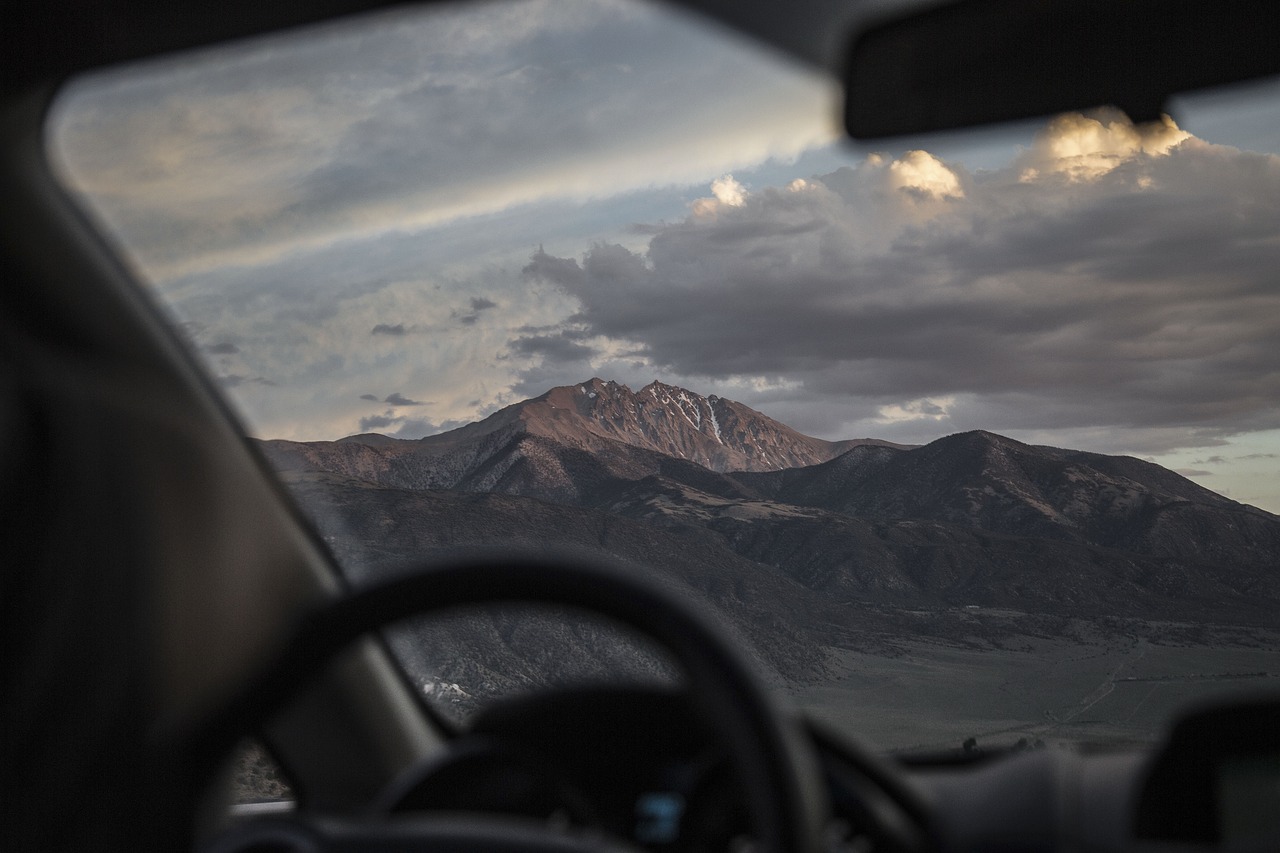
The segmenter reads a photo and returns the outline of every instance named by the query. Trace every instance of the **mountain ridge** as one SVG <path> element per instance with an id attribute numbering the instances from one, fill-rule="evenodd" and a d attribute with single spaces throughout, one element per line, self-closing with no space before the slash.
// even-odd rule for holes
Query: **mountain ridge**
<path id="1" fill-rule="evenodd" d="M 865 440 L 846 443 L 813 440 L 738 403 L 656 383 L 637 391 L 599 380 L 556 388 L 456 430 L 416 441 L 361 435 L 333 442 L 265 441 L 260 446 L 357 581 L 452 547 L 486 545 L 588 548 L 684 585 L 749 638 L 761 660 L 779 673 L 821 673 L 821 647 L 886 643 L 906 634 L 969 642 L 968 637 L 1069 630 L 1073 620 L 1141 620 L 1190 636 L 1213 620 L 1280 627 L 1280 517 L 1216 494 L 1171 471 L 1141 460 L 1023 443 L 983 430 L 952 434 L 917 447 Z M 717 446 L 734 451 L 715 458 L 755 460 L 761 470 L 716 470 L 706 464 Z M 767 468 L 808 454 L 831 456 L 815 463 Z"/>
<path id="2" fill-rule="evenodd" d="M 620 383 L 595 377 L 585 382 L 552 388 L 540 395 L 508 406 L 481 420 L 447 432 L 414 440 L 420 448 L 446 449 L 490 435 L 520 431 L 592 450 L 598 438 L 613 440 L 687 460 L 719 472 L 775 470 L 824 462 L 856 446 L 867 444 L 896 447 L 907 446 L 871 438 L 831 441 L 807 436 L 743 404 L 717 395 L 704 396 L 684 388 L 653 381 L 637 392 Z M 337 441 L 386 448 L 401 440 L 373 433 L 345 437 Z"/>
<path id="3" fill-rule="evenodd" d="M 856 448 L 835 459 L 808 468 L 779 472 L 733 474 L 734 479 L 769 499 L 872 519 L 887 520 L 910 518 L 948 523 L 970 528 L 1155 553 L 1171 553 L 1153 542 L 1151 530 L 1165 525 L 1160 518 L 1192 509 L 1216 519 L 1216 534 L 1206 540 L 1238 538 L 1231 531 L 1241 526 L 1271 526 L 1280 519 L 1266 511 L 1233 501 L 1153 463 L 1134 458 L 1026 444 L 985 430 L 948 435 L 905 453 L 867 447 Z M 1280 552 L 1280 537 L 1262 532 L 1263 546 L 1251 549 L 1250 563 L 1262 564 Z M 1181 552 L 1204 557 L 1204 543 L 1184 540 Z M 854 478 L 860 487 L 848 488 Z"/>
<path id="4" fill-rule="evenodd" d="M 635 393 L 628 386 L 598 378 L 558 387 L 456 429 L 414 440 L 363 433 L 328 442 L 261 441 L 266 454 L 280 470 L 325 470 L 396 488 L 505 492 L 573 502 L 590 501 L 591 483 L 610 478 L 632 481 L 656 475 L 669 476 L 713 494 L 744 498 L 756 497 L 875 518 L 921 518 L 991 529 L 1072 538 L 1069 531 L 1081 530 L 1085 540 L 1110 546 L 1124 537 L 1105 528 L 1109 519 L 1156 514 L 1180 503 L 1241 511 L 1277 521 L 1280 517 L 1226 498 L 1158 465 L 1140 459 L 1023 443 L 982 429 L 951 434 L 919 447 L 870 438 L 829 441 L 808 436 L 738 402 L 654 381 Z"/>

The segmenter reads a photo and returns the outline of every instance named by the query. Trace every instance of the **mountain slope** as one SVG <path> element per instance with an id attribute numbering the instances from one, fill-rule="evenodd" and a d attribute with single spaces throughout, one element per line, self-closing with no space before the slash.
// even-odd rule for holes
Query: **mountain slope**
<path id="1" fill-rule="evenodd" d="M 728 500 L 659 477 L 634 484 L 606 509 L 612 513 L 666 528 L 695 528 L 713 531 L 739 556 L 773 567 L 810 588 L 844 602 L 867 602 L 906 607 L 959 607 L 975 605 L 1079 616 L 1139 616 L 1147 618 L 1247 618 L 1266 622 L 1280 597 L 1280 573 L 1259 566 L 1227 564 L 1182 553 L 1175 560 L 1164 555 L 978 529 L 963 525 L 913 519 L 868 519 L 817 508 L 764 500 Z"/>
<path id="2" fill-rule="evenodd" d="M 753 491 L 773 500 L 877 520 L 920 519 L 1015 536 L 1029 536 L 1238 567 L 1275 568 L 1280 560 L 1280 518 L 1216 494 L 1162 467 L 1136 459 L 1024 444 L 989 432 L 977 431 L 948 436 L 918 448 L 904 451 L 880 447 L 857 447 L 833 461 L 802 469 L 764 474 L 736 474 L 732 477 Z"/>
<path id="3" fill-rule="evenodd" d="M 803 436 L 739 404 L 655 384 L 639 391 L 595 380 L 553 390 L 460 429 L 414 442 L 362 435 L 335 442 L 264 442 L 263 450 L 304 498 L 326 537 L 359 574 L 463 544 L 566 545 L 621 556 L 684 585 L 746 635 L 776 672 L 819 671 L 823 663 L 802 649 L 828 645 L 859 647 L 906 633 L 957 640 L 995 630 L 993 620 L 1012 620 L 1008 633 L 1063 629 L 1073 620 L 1139 619 L 1161 624 L 1280 624 L 1280 518 L 1222 497 L 1158 466 L 1135 459 L 1029 445 L 987 432 L 961 433 L 913 448 L 881 442 L 823 442 Z M 765 467 L 786 460 L 796 465 L 775 470 L 714 470 L 703 463 Z M 474 642 L 492 643 L 503 632 L 490 625 Z M 576 648 L 591 641 L 575 635 L 554 640 Z"/>
<path id="4" fill-rule="evenodd" d="M 348 441 L 307 443 L 274 441 L 263 442 L 264 452 L 277 470 L 284 472 L 324 471 L 391 488 L 414 490 L 454 490 L 497 493 L 541 498 L 567 504 L 590 506 L 606 499 L 621 484 L 656 475 L 668 476 L 709 492 L 742 499 L 755 497 L 749 486 L 692 462 L 603 437 L 593 436 L 589 448 L 507 426 L 445 448 L 411 442 L 372 446 Z"/>
<path id="5" fill-rule="evenodd" d="M 415 441 L 360 435 L 333 442 L 263 442 L 264 452 L 282 471 L 326 471 L 387 487 L 418 490 L 447 489 L 526 496 L 586 507 L 607 506 L 638 481 L 657 477 L 715 498 L 736 501 L 764 500 L 876 521 L 923 520 L 1006 535 L 1088 545 L 1197 563 L 1275 571 L 1280 560 L 1280 518 L 1211 492 L 1170 471 L 1142 460 L 1025 444 L 984 431 L 955 434 L 915 448 L 870 440 L 829 442 L 807 437 L 741 404 L 653 382 L 637 393 L 624 386 L 596 379 L 578 385 L 559 387 L 459 429 Z M 779 470 L 748 470 L 786 462 Z"/>
<path id="6" fill-rule="evenodd" d="M 537 551 L 569 549 L 627 561 L 662 584 L 682 590 L 716 613 L 725 626 L 739 634 L 767 669 L 786 678 L 804 680 L 823 670 L 825 658 L 822 648 L 833 640 L 829 624 L 839 615 L 834 607 L 817 598 L 804 585 L 737 554 L 716 534 L 691 528 L 664 529 L 606 512 L 511 495 L 392 489 L 329 473 L 293 472 L 283 478 L 330 544 L 349 577 L 356 585 L 444 555 L 460 547 L 497 544 Z M 469 660 L 522 657 L 528 650 L 496 648 L 496 640 L 481 630 L 447 633 L 412 654 L 426 665 L 431 658 L 457 665 Z M 474 675 L 447 669 L 429 674 L 474 684 Z M 468 644 L 483 648 L 484 654 L 465 654 Z M 421 645 L 424 629 L 415 627 Z M 545 657 L 546 648 L 533 651 Z"/>

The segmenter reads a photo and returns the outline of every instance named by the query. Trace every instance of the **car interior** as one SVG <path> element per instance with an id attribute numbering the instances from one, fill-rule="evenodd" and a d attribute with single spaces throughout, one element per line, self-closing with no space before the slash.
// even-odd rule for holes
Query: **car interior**
<path id="1" fill-rule="evenodd" d="M 378 0 L 294 0 L 203 5 L 152 0 L 63 0 L 9 10 L 0 113 L 1 309 L 0 426 L 3 516 L 4 847 L 9 850 L 402 851 L 772 850 L 793 851 L 1270 850 L 1280 839 L 1280 697 L 1252 694 L 1233 704 L 1189 708 L 1154 749 L 1079 751 L 1049 749 L 907 761 L 879 755 L 793 710 L 698 607 L 595 556 L 486 549 L 423 565 L 382 585 L 351 588 L 169 316 L 137 282 L 137 273 L 61 186 L 48 159 L 45 121 L 61 86 L 78 74 L 296 27 L 326 25 L 389 5 Z M 846 131 L 858 140 L 957 129 L 1108 104 L 1150 121 L 1175 93 L 1280 74 L 1278 10 L 1269 2 L 959 0 L 952 2 L 677 0 L 675 4 L 750 37 L 840 82 Z M 401 620 L 462 606 L 515 603 L 576 608 L 624 626 L 670 664 L 675 684 L 569 690 L 497 703 L 461 728 L 431 709 L 398 668 L 379 630 Z M 233 804 L 227 763 L 247 737 L 260 741 L 286 774 L 295 797 L 280 807 L 247 809 Z"/>

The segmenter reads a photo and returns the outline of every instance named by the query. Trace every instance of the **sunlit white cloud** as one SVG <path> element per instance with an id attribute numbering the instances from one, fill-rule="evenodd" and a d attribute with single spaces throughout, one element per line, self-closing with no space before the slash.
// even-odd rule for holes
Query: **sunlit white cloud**
<path id="1" fill-rule="evenodd" d="M 957 175 L 937 158 L 925 151 L 913 149 L 888 165 L 889 186 L 895 191 L 905 191 L 912 196 L 931 200 L 963 198 L 964 193 Z"/>
<path id="2" fill-rule="evenodd" d="M 926 422 L 935 429 L 937 423 L 946 419 L 950 408 L 955 405 L 956 400 L 954 396 L 943 396 L 936 399 L 924 398 L 883 405 L 878 408 L 877 419 L 885 425 Z"/>
<path id="3" fill-rule="evenodd" d="M 1102 109 L 1090 115 L 1068 113 L 1053 119 L 1037 137 L 1033 146 L 1021 160 L 1021 178 L 1027 181 L 1034 180 L 1043 173 L 1058 174 L 1074 181 L 1097 179 L 1138 155 L 1160 156 L 1168 154 L 1175 146 L 1193 138 L 1191 134 L 1179 128 L 1171 118 L 1164 116 L 1160 120 L 1135 126 L 1124 114 L 1113 109 Z"/>
<path id="4" fill-rule="evenodd" d="M 690 206 L 693 215 L 700 217 L 714 216 L 718 210 L 724 207 L 741 207 L 748 194 L 746 188 L 731 175 L 727 174 L 711 182 L 711 196 L 697 199 Z"/>

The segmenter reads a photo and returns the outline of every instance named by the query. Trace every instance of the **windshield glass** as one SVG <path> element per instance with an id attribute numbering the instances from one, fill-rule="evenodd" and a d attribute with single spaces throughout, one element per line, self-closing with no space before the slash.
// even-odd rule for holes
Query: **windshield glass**
<path id="1" fill-rule="evenodd" d="M 976 132 L 857 148 L 839 138 L 835 83 L 687 14 L 638 2 L 534 0 L 400 11 L 100 73 L 69 84 L 50 119 L 50 155 L 62 179 L 187 335 L 350 577 L 361 584 L 460 545 L 567 546 L 633 562 L 714 610 L 774 683 L 849 734 L 883 749 L 970 749 L 1022 743 L 1147 740 L 1188 699 L 1280 679 L 1280 281 L 1280 87 L 1273 83 L 1176 100 L 1171 119 L 1138 127 L 1110 109 Z M 567 673 L 661 672 L 625 646 L 541 613 L 520 629 L 506 612 L 398 633 L 393 645 L 422 691 L 461 715 L 498 688 L 542 685 L 535 662 L 554 658 Z"/>

